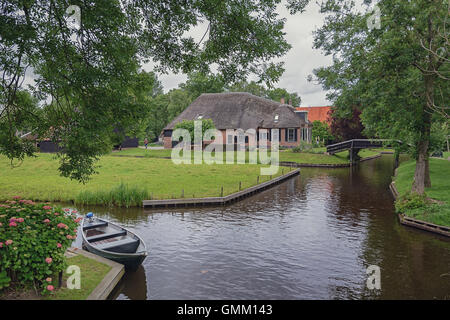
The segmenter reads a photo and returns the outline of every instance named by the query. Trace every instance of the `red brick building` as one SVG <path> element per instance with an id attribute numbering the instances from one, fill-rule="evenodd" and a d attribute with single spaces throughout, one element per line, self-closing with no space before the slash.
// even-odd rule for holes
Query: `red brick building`
<path id="1" fill-rule="evenodd" d="M 330 106 L 317 106 L 315 107 L 296 107 L 297 112 L 298 111 L 306 111 L 307 113 L 307 119 L 311 122 L 313 122 L 317 120 L 322 122 L 326 122 L 329 126 L 331 122 L 328 116 L 328 114 L 332 107 Z"/>

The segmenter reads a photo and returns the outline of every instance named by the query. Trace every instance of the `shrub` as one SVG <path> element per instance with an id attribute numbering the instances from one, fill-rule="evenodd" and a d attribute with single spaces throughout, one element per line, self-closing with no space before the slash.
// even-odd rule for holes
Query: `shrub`
<path id="1" fill-rule="evenodd" d="M 421 209 L 426 208 L 429 203 L 425 194 L 421 195 L 414 193 L 410 192 L 400 197 L 395 203 L 395 208 L 398 213 L 405 213 L 405 212 L 417 209 Z"/>
<path id="2" fill-rule="evenodd" d="M 299 145 L 299 146 L 292 148 L 292 152 L 297 152 L 295 153 L 304 152 L 308 152 L 312 150 L 312 144 L 310 144 L 304 141 L 301 141 Z"/>
<path id="3" fill-rule="evenodd" d="M 149 194 L 147 189 L 136 186 L 130 186 L 127 184 L 121 183 L 110 190 L 98 190 L 94 191 L 86 190 L 80 192 L 75 201 L 77 204 L 86 205 L 125 206 L 123 207 L 138 206 L 142 206 L 144 200 L 149 199 Z"/>
<path id="4" fill-rule="evenodd" d="M 49 293 L 48 288 L 52 289 L 52 277 L 65 269 L 66 263 L 64 253 L 76 237 L 76 231 L 80 218 L 76 218 L 76 211 L 72 212 L 68 209 L 55 208 L 45 204 L 37 204 L 29 200 L 19 200 L 17 196 L 14 200 L 10 200 L 0 205 L 0 288 L 9 286 L 11 282 L 17 282 L 23 285 L 31 285 L 42 288 L 42 293 Z"/>

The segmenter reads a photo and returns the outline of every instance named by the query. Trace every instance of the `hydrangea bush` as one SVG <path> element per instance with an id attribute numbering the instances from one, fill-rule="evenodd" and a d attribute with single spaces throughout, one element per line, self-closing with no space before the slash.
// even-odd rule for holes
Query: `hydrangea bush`
<path id="1" fill-rule="evenodd" d="M 9 200 L 0 205 L 0 290 L 10 285 L 11 281 L 16 281 L 24 285 L 33 285 L 42 289 L 42 293 L 47 293 L 54 290 L 55 276 L 66 268 L 66 261 L 64 253 L 76 237 L 78 225 L 81 219 L 76 216 L 77 212 L 50 206 L 49 204 L 37 204 L 30 200 L 22 200 L 18 197 L 14 197 L 14 200 Z"/>

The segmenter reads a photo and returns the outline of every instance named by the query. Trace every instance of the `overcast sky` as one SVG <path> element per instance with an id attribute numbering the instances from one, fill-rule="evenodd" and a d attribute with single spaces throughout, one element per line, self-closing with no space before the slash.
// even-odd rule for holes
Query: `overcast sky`
<path id="1" fill-rule="evenodd" d="M 290 15 L 285 6 L 284 2 L 278 6 L 278 10 L 280 17 L 288 19 L 285 24 L 286 40 L 292 45 L 292 49 L 284 56 L 280 60 L 285 62 L 285 72 L 276 85 L 278 87 L 285 88 L 290 92 L 297 92 L 302 99 L 301 106 L 323 106 L 331 104 L 326 98 L 326 92 L 322 90 L 321 86 L 307 81 L 307 76 L 312 73 L 312 69 L 322 66 L 326 66 L 331 64 L 331 57 L 323 55 L 320 50 L 313 50 L 313 38 L 312 31 L 320 27 L 323 23 L 324 16 L 318 12 L 318 5 L 313 1 L 308 6 L 303 14 Z M 175 74 L 171 73 L 166 75 L 162 74 L 158 76 L 164 87 L 164 91 L 166 92 L 173 88 L 177 88 L 179 84 L 186 81 L 187 77 L 183 74 Z M 190 35 L 196 39 L 200 39 L 206 28 L 206 24 L 192 30 Z M 144 69 L 148 71 L 152 70 L 152 64 L 144 65 Z"/>

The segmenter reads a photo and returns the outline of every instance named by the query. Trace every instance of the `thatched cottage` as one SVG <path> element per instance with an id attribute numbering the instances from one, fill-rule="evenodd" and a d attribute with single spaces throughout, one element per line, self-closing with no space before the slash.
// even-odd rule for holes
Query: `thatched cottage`
<path id="1" fill-rule="evenodd" d="M 304 112 L 297 111 L 292 106 L 255 96 L 248 93 L 238 93 L 231 92 L 227 93 L 213 93 L 203 94 L 194 101 L 178 116 L 163 129 L 163 140 L 165 148 L 171 148 L 178 142 L 172 142 L 172 133 L 176 124 L 184 120 L 191 120 L 210 119 L 214 122 L 215 126 L 223 135 L 223 144 L 233 144 L 237 143 L 237 136 L 226 132 L 227 128 L 235 130 L 240 129 L 244 130 L 253 129 L 257 131 L 257 140 L 266 139 L 270 146 L 271 136 L 271 129 L 277 129 L 280 140 L 280 146 L 290 147 L 294 147 L 299 145 L 301 141 L 311 143 L 311 132 L 312 124 L 308 121 Z M 245 137 L 245 143 L 248 144 L 248 137 Z"/>

